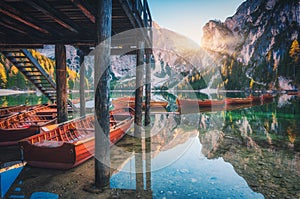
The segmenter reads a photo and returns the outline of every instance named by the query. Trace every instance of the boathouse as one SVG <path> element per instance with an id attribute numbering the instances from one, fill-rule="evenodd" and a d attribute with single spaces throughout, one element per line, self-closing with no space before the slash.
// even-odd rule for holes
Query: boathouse
<path id="1" fill-rule="evenodd" d="M 120 49 L 125 50 L 127 54 L 137 54 L 136 102 L 135 123 L 141 127 L 142 116 L 143 78 L 146 70 L 146 124 L 149 124 L 150 80 L 150 68 L 144 69 L 144 60 L 149 64 L 152 51 L 152 34 L 151 30 L 152 18 L 147 0 L 92 0 L 88 1 L 80 0 L 1 0 L 0 5 L 0 52 L 26 76 L 44 95 L 57 104 L 58 121 L 63 122 L 67 120 L 68 106 L 73 104 L 67 99 L 66 68 L 66 50 L 65 45 L 71 45 L 80 50 L 81 64 L 86 54 L 99 45 L 99 52 L 95 54 L 95 77 L 98 81 L 95 85 L 95 117 L 98 123 L 95 130 L 96 149 L 95 168 L 95 186 L 99 188 L 106 186 L 109 182 L 109 139 L 105 139 L 109 136 L 109 100 L 110 96 L 108 67 L 110 66 L 110 55 L 120 53 Z M 43 45 L 55 45 L 56 79 L 54 82 L 33 57 L 28 49 L 43 48 Z M 126 38 L 122 38 L 123 43 L 110 39 L 115 35 L 133 29 L 139 29 L 138 35 L 130 35 Z M 81 114 L 84 115 L 84 99 L 83 88 L 81 84 Z M 79 73 L 84 74 L 84 66 Z M 140 133 L 138 128 L 135 133 Z M 106 45 L 100 45 L 103 41 Z"/>

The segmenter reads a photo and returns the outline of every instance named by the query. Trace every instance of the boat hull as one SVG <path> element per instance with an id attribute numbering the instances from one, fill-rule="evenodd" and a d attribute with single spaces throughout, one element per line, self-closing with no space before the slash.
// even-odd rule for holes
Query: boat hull
<path id="1" fill-rule="evenodd" d="M 0 146 L 4 146 L 17 145 L 19 140 L 26 138 L 39 133 L 41 128 L 44 126 L 45 126 L 56 123 L 56 119 L 52 119 L 54 120 L 49 120 L 49 121 L 39 125 L 30 125 L 29 127 L 21 128 L 7 128 L 9 129 L 4 128 L 0 128 Z"/>
<path id="2" fill-rule="evenodd" d="M 243 104 L 249 104 L 253 102 L 253 99 L 251 98 L 226 98 L 225 100 L 225 104 L 228 105 Z"/>
<path id="3" fill-rule="evenodd" d="M 208 112 L 213 111 L 222 110 L 225 104 L 224 100 L 211 100 L 208 99 L 206 100 L 181 99 L 176 99 L 176 103 L 178 107 L 179 112 L 184 113 L 203 112 Z"/>
<path id="4" fill-rule="evenodd" d="M 6 198 L 5 196 L 8 191 L 13 184 L 20 173 L 25 165 L 26 165 L 26 162 L 16 161 L 10 161 L 12 162 L 7 162 L 2 165 L 0 165 L 0 198 Z"/>
<path id="5" fill-rule="evenodd" d="M 92 157 L 93 157 L 94 153 L 94 139 L 90 139 L 90 140 L 76 145 L 69 143 L 63 143 L 59 146 L 55 145 L 56 146 L 41 147 L 32 145 L 28 142 L 21 143 L 21 149 L 24 155 L 24 159 L 28 162 L 29 165 L 36 167 L 48 168 L 59 169 L 70 169 L 78 165 Z"/>
<path id="6" fill-rule="evenodd" d="M 128 98 L 124 97 L 125 98 L 119 98 L 112 100 L 112 104 L 116 109 L 121 108 L 128 107 L 135 108 L 135 98 L 129 97 Z M 162 101 L 150 101 L 150 107 L 153 108 L 164 108 L 168 106 L 168 102 Z M 143 103 L 142 106 L 143 109 L 145 109 L 147 104 Z"/>
<path id="7" fill-rule="evenodd" d="M 82 122 L 85 124 L 80 126 L 76 125 L 73 125 L 75 129 L 70 132 L 66 132 L 69 130 L 63 127 L 67 125 L 71 126 L 72 121 L 63 125 L 57 126 L 57 128 L 46 131 L 38 135 L 36 135 L 20 141 L 19 144 L 20 148 L 23 152 L 24 156 L 23 157 L 29 165 L 37 167 L 49 168 L 58 169 L 70 169 L 80 164 L 93 157 L 95 152 L 95 131 L 93 126 L 89 126 L 94 122 L 93 116 L 88 116 L 90 122 Z M 130 117 L 121 121 L 114 125 L 111 125 L 110 136 L 111 146 L 117 142 L 124 137 L 133 122 L 132 112 Z M 54 140 L 50 140 L 51 136 L 53 137 L 54 135 L 61 138 L 64 137 L 65 140 Z M 127 115 L 120 112 L 114 114 L 120 114 L 121 116 L 115 118 L 121 118 Z M 71 140 L 70 138 L 76 135 L 81 135 Z M 60 132 L 58 136 L 53 132 Z M 42 142 L 38 142 L 39 139 L 42 139 Z M 65 141 L 68 139 L 70 141 Z"/>

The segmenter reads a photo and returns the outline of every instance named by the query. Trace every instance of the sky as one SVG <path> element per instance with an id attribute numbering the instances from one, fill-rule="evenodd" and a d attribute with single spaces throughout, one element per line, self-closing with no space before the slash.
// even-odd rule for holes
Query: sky
<path id="1" fill-rule="evenodd" d="M 209 20 L 213 20 L 215 19 L 223 21 L 228 17 L 234 15 L 237 9 L 245 0 L 148 0 L 148 2 L 152 16 L 152 19 L 161 27 L 166 28 L 186 36 L 193 40 L 198 44 L 200 44 L 202 35 L 202 28 Z"/>

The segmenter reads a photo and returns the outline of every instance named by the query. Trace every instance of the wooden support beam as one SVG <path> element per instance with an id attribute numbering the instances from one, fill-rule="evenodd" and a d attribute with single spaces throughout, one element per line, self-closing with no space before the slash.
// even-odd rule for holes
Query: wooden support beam
<path id="1" fill-rule="evenodd" d="M 14 8 L 9 6 L 3 2 L 1 0 L 0 5 L 0 13 L 4 13 L 3 14 L 8 16 L 28 26 L 41 32 L 42 33 L 49 34 L 49 32 L 45 29 L 44 29 L 37 25 L 35 25 L 39 23 L 33 23 L 31 19 L 27 17 L 22 17 L 25 16 L 26 16 L 19 11 Z"/>
<path id="2" fill-rule="evenodd" d="M 145 153 L 146 175 L 146 190 L 151 190 L 151 172 L 152 168 L 151 159 L 151 129 L 150 125 L 148 126 L 146 126 L 145 131 L 145 148 L 146 155 Z"/>
<path id="3" fill-rule="evenodd" d="M 95 21 L 95 16 L 88 10 L 91 10 L 87 8 L 81 0 L 71 0 L 71 2 L 73 2 L 82 12 L 91 22 L 95 23 L 96 19 Z"/>
<path id="4" fill-rule="evenodd" d="M 39 1 L 33 0 L 26 0 L 26 3 L 33 7 L 47 16 L 51 18 L 57 23 L 61 25 L 63 27 L 73 32 L 78 33 L 79 33 L 78 29 L 76 24 L 74 23 L 69 19 L 62 13 L 58 11 L 50 5 L 45 1 L 43 1 L 37 0 Z"/>
<path id="5" fill-rule="evenodd" d="M 77 53 L 79 55 L 80 59 L 80 91 L 79 89 L 80 95 L 80 116 L 85 116 L 86 114 L 86 110 L 85 93 L 85 67 L 84 58 L 86 54 L 83 50 L 78 50 Z"/>
<path id="6" fill-rule="evenodd" d="M 151 171 L 152 167 L 151 160 L 151 126 L 150 111 L 151 91 L 151 71 L 152 59 L 151 61 L 152 55 L 147 48 L 146 55 L 146 76 L 145 89 L 146 97 L 145 102 L 146 106 L 145 111 L 145 148 L 146 153 L 145 156 L 146 162 L 145 160 L 146 168 L 146 190 L 151 190 Z"/>
<path id="7" fill-rule="evenodd" d="M 55 47 L 55 52 L 56 72 L 56 82 L 57 102 L 57 118 L 59 124 L 68 120 L 67 97 L 66 70 L 66 49 L 64 45 L 62 44 L 56 44 Z"/>
<path id="8" fill-rule="evenodd" d="M 146 80 L 145 87 L 146 97 L 145 102 L 146 106 L 145 111 L 145 126 L 151 125 L 150 124 L 150 110 L 151 92 L 151 54 L 147 52 L 146 55 Z"/>
<path id="9" fill-rule="evenodd" d="M 143 175 L 143 163 L 142 138 L 141 134 L 142 124 L 142 112 L 143 94 L 143 90 L 144 62 L 144 42 L 140 41 L 138 44 L 137 56 L 136 77 L 136 81 L 135 102 L 135 113 L 134 124 L 135 122 L 134 131 L 134 135 L 137 141 L 135 143 L 135 149 L 136 181 L 136 191 L 138 195 L 142 193 L 143 191 L 144 186 Z"/>
<path id="10" fill-rule="evenodd" d="M 142 127 L 142 113 L 143 93 L 143 88 L 144 64 L 144 42 L 139 42 L 138 46 L 137 55 L 136 77 L 136 82 L 135 101 L 135 120 L 134 118 L 135 127 Z M 136 130 L 136 128 L 135 129 L 135 135 L 136 137 L 140 137 L 140 131 Z"/>
<path id="11" fill-rule="evenodd" d="M 136 196 L 141 196 L 143 192 L 144 188 L 144 179 L 143 162 L 143 152 L 144 152 L 142 147 L 143 145 L 143 139 L 140 137 L 136 137 L 135 140 L 134 153 L 135 151 L 135 166 L 136 184 Z M 135 197 L 138 198 L 140 197 Z"/>
<path id="12" fill-rule="evenodd" d="M 111 36 L 112 18 L 112 0 L 98 0 L 97 10 L 98 10 L 96 19 L 97 33 L 97 42 L 98 44 L 95 50 L 96 51 L 95 58 L 95 73 L 94 77 L 95 97 L 95 187 L 101 189 L 109 185 L 110 179 L 110 133 L 109 106 L 110 84 L 109 69 L 111 64 L 110 59 Z"/>
<path id="13" fill-rule="evenodd" d="M 28 35 L 27 34 L 26 32 L 19 29 L 8 24 L 1 22 L 0 21 L 0 26 L 2 26 L 2 29 L 4 27 L 9 29 L 15 31 L 24 35 Z"/>

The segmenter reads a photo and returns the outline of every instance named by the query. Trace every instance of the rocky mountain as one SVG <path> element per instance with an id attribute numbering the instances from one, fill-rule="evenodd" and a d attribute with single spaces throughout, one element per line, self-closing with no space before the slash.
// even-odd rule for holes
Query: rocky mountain
<path id="1" fill-rule="evenodd" d="M 300 36 L 299 32 L 300 28 L 300 2 L 296 0 L 280 1 L 282 0 L 247 0 L 238 7 L 236 12 L 233 16 L 229 17 L 223 22 L 214 20 L 210 20 L 203 28 L 203 36 L 200 47 L 187 38 L 183 36 L 164 28 L 159 27 L 156 23 L 153 24 L 154 52 L 156 66 L 152 74 L 155 81 L 154 87 L 162 89 L 218 89 L 236 90 L 251 89 L 295 89 L 300 86 L 300 50 L 299 46 Z"/>
<path id="2" fill-rule="evenodd" d="M 153 51 L 154 57 L 152 67 L 152 84 L 153 88 L 158 89 L 179 90 L 184 89 L 230 89 L 294 89 L 300 86 L 300 50 L 299 46 L 300 36 L 299 32 L 300 28 L 300 2 L 297 0 L 247 0 L 238 7 L 236 12 L 233 16 L 229 17 L 223 22 L 214 20 L 210 20 L 203 28 L 203 35 L 201 47 L 191 40 L 179 34 L 165 28 L 160 27 L 157 23 L 153 22 Z M 134 88 L 134 81 L 136 60 L 135 56 L 119 55 L 121 56 L 112 56 L 111 74 L 113 80 L 118 80 L 119 82 L 115 84 L 115 89 L 123 89 Z M 74 47 L 67 46 L 67 55 L 69 67 L 75 71 L 79 70 L 79 58 Z M 54 46 L 45 46 L 40 52 L 50 58 L 54 57 Z M 90 58 L 86 65 L 89 79 L 89 83 L 93 83 L 92 75 L 93 73 L 93 60 Z"/>
<path id="3" fill-rule="evenodd" d="M 268 52 L 272 50 L 274 59 L 278 62 L 279 60 L 291 45 L 293 41 L 299 39 L 300 9 L 300 2 L 297 0 L 282 1 L 278 0 L 257 0 L 259 1 L 247 0 L 237 10 L 236 14 L 226 19 L 225 22 L 215 21 L 209 21 L 203 28 L 204 35 L 202 41 L 202 47 L 209 50 L 229 54 L 237 53 L 238 60 L 246 64 L 256 61 L 257 62 L 262 62 L 263 56 L 267 56 Z"/>
<path id="4" fill-rule="evenodd" d="M 289 0 L 285 1 L 277 0 L 248 0 L 241 4 L 234 15 L 227 18 L 224 22 L 212 20 L 207 23 L 203 28 L 202 47 L 207 51 L 219 54 L 219 56 L 227 56 L 232 58 L 247 67 L 247 76 L 259 82 L 264 82 L 267 86 L 271 81 L 276 82 L 278 76 L 282 76 L 288 79 L 292 79 L 294 84 L 299 84 L 300 80 L 299 61 L 300 51 L 298 42 L 300 38 L 299 29 L 300 31 L 300 2 L 297 0 Z M 268 78 L 261 77 L 258 73 L 264 73 Z"/>

